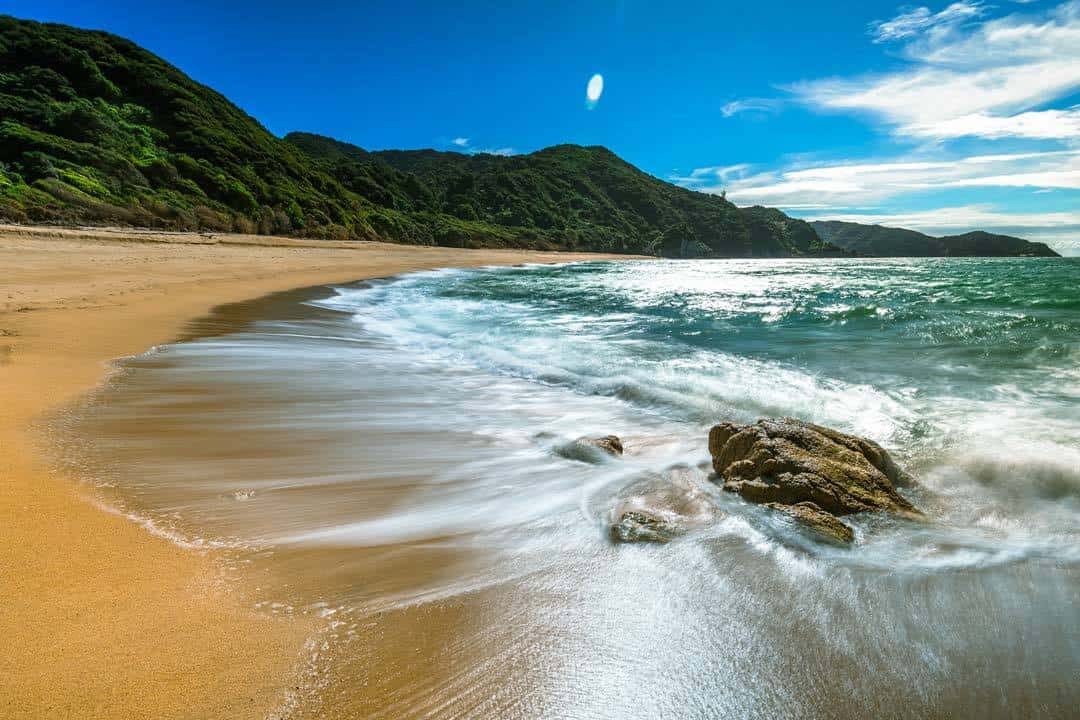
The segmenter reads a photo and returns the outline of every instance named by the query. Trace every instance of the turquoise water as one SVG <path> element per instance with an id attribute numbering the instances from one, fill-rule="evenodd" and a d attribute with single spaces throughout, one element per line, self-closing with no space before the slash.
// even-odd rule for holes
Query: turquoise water
<path id="1" fill-rule="evenodd" d="M 694 424 L 710 424 L 719 419 L 751 420 L 761 416 L 793 415 L 872 437 L 917 465 L 930 467 L 947 456 L 970 454 L 1003 463 L 1002 471 L 1028 461 L 1028 473 L 1001 479 L 1012 491 L 1076 498 L 1080 463 L 1080 261 L 996 260 L 756 261 L 620 263 L 423 274 L 374 289 L 344 290 L 323 305 L 354 312 L 366 331 L 391 337 L 411 351 L 449 363 L 572 390 L 576 394 L 614 398 L 643 411 Z"/>
<path id="2" fill-rule="evenodd" d="M 253 321 L 133 359 L 84 422 L 124 508 L 177 536 L 236 548 L 243 562 L 272 567 L 283 582 L 265 585 L 265 603 L 330 612 L 353 623 L 312 693 L 338 698 L 341 716 L 564 718 L 657 717 L 1070 717 L 1078 696 L 1080 568 L 1080 261 L 1051 259 L 623 262 L 432 272 L 323 290 L 262 305 Z M 887 446 L 920 482 L 907 496 L 929 516 L 925 523 L 856 515 L 854 548 L 828 548 L 710 483 L 705 433 L 715 421 L 791 415 L 873 438 Z M 703 526 L 666 546 L 611 545 L 605 532 L 612 508 L 624 502 L 661 502 L 672 494 L 706 498 L 716 511 Z M 628 451 L 618 462 L 584 463 L 564 449 L 576 436 L 621 435 Z"/>
<path id="3" fill-rule="evenodd" d="M 405 329 L 432 334 L 431 345 L 461 348 L 483 344 L 463 357 L 502 371 L 602 391 L 602 385 L 632 366 L 662 373 L 684 367 L 704 378 L 735 356 L 847 386 L 866 385 L 893 396 L 914 390 L 923 396 L 993 400 L 1006 386 L 1033 393 L 1052 403 L 1075 401 L 1080 330 L 1080 263 L 1071 261 L 989 260 L 900 260 L 839 262 L 719 262 L 582 265 L 480 273 L 454 272 L 435 279 L 413 280 L 385 290 L 385 318 L 402 320 Z M 426 303 L 413 314 L 400 306 L 418 300 Z M 537 370 L 537 365 L 563 368 L 565 376 Z M 695 415 L 680 402 L 683 416 Z"/>

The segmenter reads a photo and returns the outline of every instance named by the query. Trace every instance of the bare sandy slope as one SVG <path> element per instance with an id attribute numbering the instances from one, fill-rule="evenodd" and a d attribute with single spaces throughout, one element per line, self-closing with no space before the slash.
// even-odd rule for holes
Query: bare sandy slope
<path id="1" fill-rule="evenodd" d="M 472 251 L 363 243 L 323 243 L 274 238 L 41 229 L 0 226 L 0 646 L 0 717 L 240 718 L 265 716 L 280 705 L 313 626 L 308 620 L 273 618 L 250 609 L 241 583 L 223 582 L 221 566 L 212 554 L 183 550 L 122 517 L 97 508 L 88 489 L 53 471 L 36 452 L 41 440 L 31 437 L 35 420 L 95 387 L 109 370 L 109 361 L 175 338 L 187 321 L 219 305 L 286 289 L 436 267 L 561 261 L 599 257 L 512 251 Z"/>

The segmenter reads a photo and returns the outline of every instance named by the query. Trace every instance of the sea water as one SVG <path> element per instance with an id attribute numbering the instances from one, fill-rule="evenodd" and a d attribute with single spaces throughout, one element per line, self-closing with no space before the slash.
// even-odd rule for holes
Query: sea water
<path id="1" fill-rule="evenodd" d="M 299 716 L 577 718 L 650 717 L 1070 717 L 1080 697 L 1080 261 L 1060 259 L 919 259 L 606 262 L 431 272 L 279 296 L 206 324 L 190 338 L 133 359 L 77 420 L 81 462 L 123 510 L 184 541 L 230 548 L 238 563 L 263 569 L 275 579 L 260 586 L 264 604 L 333 618 L 307 686 L 290 710 Z M 871 438 L 887 448 L 920 482 L 905 494 L 929 516 L 923 523 L 870 514 L 849 518 L 857 539 L 849 550 L 819 544 L 780 518 L 721 490 L 711 481 L 705 437 L 712 423 L 793 416 Z M 703 494 L 716 509 L 713 520 L 666 545 L 615 545 L 608 539 L 609 510 L 644 479 Z M 610 434 L 621 436 L 627 453 L 609 460 L 567 452 L 575 438 Z"/>

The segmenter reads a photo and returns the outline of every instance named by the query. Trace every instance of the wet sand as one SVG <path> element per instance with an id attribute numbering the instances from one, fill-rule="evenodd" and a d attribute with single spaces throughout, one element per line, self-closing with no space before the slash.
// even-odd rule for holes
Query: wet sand
<path id="1" fill-rule="evenodd" d="M 370 278 L 435 267 L 565 261 L 600 256 L 508 251 L 473 251 L 363 243 L 347 244 L 271 238 L 0 227 L 0 510 L 0 634 L 6 645 L 0 656 L 0 715 L 7 717 L 141 717 L 166 718 L 263 717 L 283 706 L 316 623 L 305 619 L 285 619 L 253 610 L 248 589 L 233 580 L 214 552 L 185 550 L 119 515 L 101 510 L 97 495 L 51 467 L 38 451 L 35 424 L 98 385 L 111 367 L 109 361 L 182 336 L 188 322 L 217 306 L 292 288 Z"/>

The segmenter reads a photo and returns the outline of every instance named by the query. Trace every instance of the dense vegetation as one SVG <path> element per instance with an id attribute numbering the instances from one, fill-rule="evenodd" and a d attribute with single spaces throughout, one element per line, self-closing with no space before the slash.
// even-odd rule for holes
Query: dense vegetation
<path id="1" fill-rule="evenodd" d="M 252 232 L 331 232 L 352 225 L 363 235 L 364 204 L 319 169 L 295 147 L 275 137 L 221 95 L 192 81 L 177 69 L 126 40 L 108 34 L 0 17 L 0 216 L 18 221 L 115 223 L 186 229 L 234 230 Z"/>
<path id="2" fill-rule="evenodd" d="M 643 173 L 604 148 L 563 145 L 520 156 L 468 155 L 430 150 L 370 152 L 329 138 L 294 132 L 285 139 L 319 160 L 341 183 L 370 200 L 409 213 L 424 211 L 525 237 L 542 244 L 607 251 L 658 254 L 681 257 L 734 256 L 778 256 L 819 254 L 830 250 L 807 223 L 790 218 L 779 211 L 760 207 L 740 209 L 723 198 L 685 190 Z M 450 239 L 452 244 L 469 241 L 464 234 Z M 402 189 L 390 198 L 383 194 L 389 188 Z"/>
<path id="3" fill-rule="evenodd" d="M 740 210 L 722 198 L 686 191 L 640 172 L 605 149 L 561 146 L 519 157 L 471 156 L 430 151 L 367 153 L 360 148 L 307 134 L 280 140 L 229 101 L 133 43 L 110 34 L 0 17 L 0 219 L 19 222 L 135 225 L 171 229 L 279 233 L 338 238 L 376 238 L 404 242 L 466 246 L 507 246 L 660 253 L 683 256 L 809 254 L 829 249 L 806 224 L 765 208 Z"/>
<path id="4" fill-rule="evenodd" d="M 998 256 L 1031 256 L 1055 257 L 1059 254 L 1043 243 L 1029 241 L 1014 237 L 977 231 L 955 236 L 934 237 L 910 230 L 836 221 L 820 221 L 811 223 L 820 237 L 851 252 L 866 256 L 955 257 Z"/>

